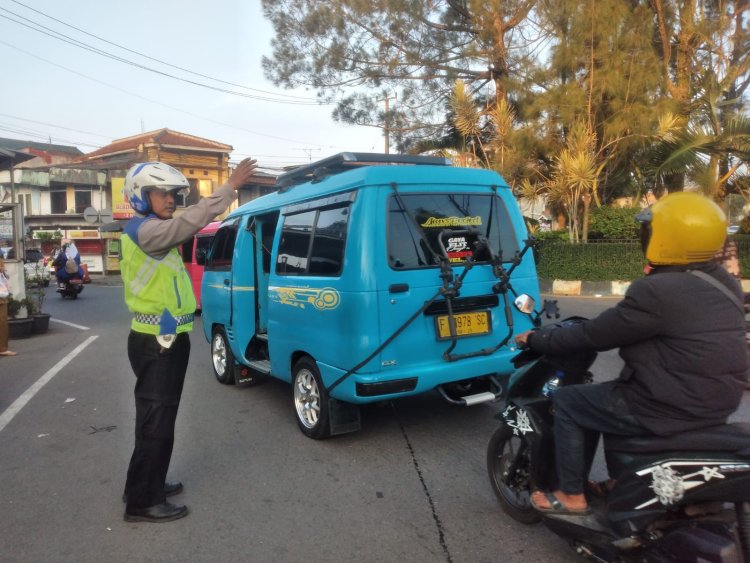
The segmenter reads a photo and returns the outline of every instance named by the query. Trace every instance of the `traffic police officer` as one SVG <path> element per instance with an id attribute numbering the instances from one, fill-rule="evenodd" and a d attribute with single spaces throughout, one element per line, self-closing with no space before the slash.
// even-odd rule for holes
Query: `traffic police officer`
<path id="1" fill-rule="evenodd" d="M 135 445 L 128 469 L 124 495 L 126 506 L 124 517 L 126 521 L 166 522 L 187 516 L 188 507 L 167 502 L 166 497 L 182 492 L 182 482 L 166 482 L 174 441 L 174 428 L 190 352 L 189 332 L 192 328 L 196 301 L 178 247 L 225 210 L 237 198 L 237 190 L 250 179 L 256 166 L 254 159 L 244 159 L 223 186 L 174 218 L 175 194 L 189 192 L 189 183 L 183 174 L 171 166 L 158 162 L 139 163 L 130 168 L 125 179 L 125 194 L 137 215 L 126 224 L 121 240 L 122 258 L 120 263 L 126 304 L 133 316 L 128 342 L 128 356 L 137 380 L 134 391 L 136 407 Z"/>

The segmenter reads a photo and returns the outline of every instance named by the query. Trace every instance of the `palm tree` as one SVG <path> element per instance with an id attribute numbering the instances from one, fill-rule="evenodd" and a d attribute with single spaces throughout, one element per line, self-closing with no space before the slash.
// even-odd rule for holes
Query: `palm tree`
<path id="1" fill-rule="evenodd" d="M 708 196 L 722 201 L 730 184 L 740 185 L 745 183 L 741 179 L 747 175 L 747 167 L 750 162 L 750 117 L 738 109 L 736 100 L 725 100 L 718 83 L 708 74 L 704 81 L 705 87 L 702 94 L 697 100 L 692 120 L 688 121 L 666 115 L 661 122 L 660 142 L 655 147 L 651 156 L 652 168 L 658 179 L 673 174 L 684 174 Z M 742 193 L 747 199 L 750 195 Z"/>
<path id="2" fill-rule="evenodd" d="M 596 181 L 602 165 L 597 166 L 596 156 L 594 152 L 595 136 L 583 121 L 578 120 L 574 125 L 567 138 L 565 146 L 555 158 L 554 172 L 549 184 L 549 199 L 551 203 L 557 203 L 563 206 L 568 216 L 568 230 L 571 242 L 587 241 L 588 237 L 588 220 L 590 204 L 595 195 Z"/>

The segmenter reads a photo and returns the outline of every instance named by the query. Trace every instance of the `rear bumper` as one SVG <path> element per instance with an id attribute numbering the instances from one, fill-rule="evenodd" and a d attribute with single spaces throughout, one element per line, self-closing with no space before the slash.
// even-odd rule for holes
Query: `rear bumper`
<path id="1" fill-rule="evenodd" d="M 469 358 L 453 362 L 449 362 L 441 360 L 432 365 L 400 369 L 390 369 L 372 373 L 356 373 L 349 376 L 333 389 L 330 397 L 357 404 L 364 404 L 388 399 L 415 395 L 430 391 L 441 385 L 465 380 L 493 375 L 507 375 L 514 370 L 511 360 L 518 352 L 504 348 L 490 356 Z M 325 385 L 330 386 L 345 374 L 344 370 L 318 362 L 318 366 Z"/>

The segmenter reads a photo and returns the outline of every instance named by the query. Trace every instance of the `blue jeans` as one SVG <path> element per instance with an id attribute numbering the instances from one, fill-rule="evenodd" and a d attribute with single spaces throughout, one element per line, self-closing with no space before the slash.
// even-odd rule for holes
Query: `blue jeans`
<path id="1" fill-rule="evenodd" d="M 615 385 L 615 381 L 596 384 L 574 385 L 562 387 L 554 392 L 553 401 L 555 413 L 554 426 L 556 469 L 560 490 L 567 494 L 583 494 L 584 488 L 596 451 L 600 434 L 605 433 L 626 436 L 632 436 L 650 434 L 648 430 L 640 424 L 630 410 L 621 392 Z"/>

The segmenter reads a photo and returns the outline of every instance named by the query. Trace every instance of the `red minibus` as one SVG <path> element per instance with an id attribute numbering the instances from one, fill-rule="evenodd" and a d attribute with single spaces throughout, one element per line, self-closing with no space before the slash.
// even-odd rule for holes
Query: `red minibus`
<path id="1" fill-rule="evenodd" d="M 211 242 L 220 224 L 220 220 L 209 224 L 182 245 L 182 254 L 185 267 L 191 279 L 192 284 L 198 311 L 202 310 L 201 299 L 201 285 L 203 274 L 206 255 Z"/>

